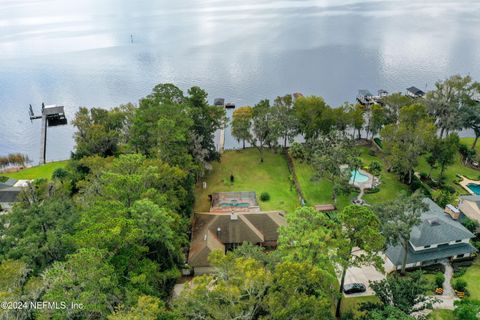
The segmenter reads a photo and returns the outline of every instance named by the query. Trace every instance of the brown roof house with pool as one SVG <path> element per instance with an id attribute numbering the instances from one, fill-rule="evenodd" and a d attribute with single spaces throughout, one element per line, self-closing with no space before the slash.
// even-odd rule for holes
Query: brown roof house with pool
<path id="1" fill-rule="evenodd" d="M 208 262 L 208 255 L 214 250 L 219 250 L 225 252 L 232 250 L 244 242 L 248 242 L 257 245 L 272 249 L 276 248 L 278 236 L 278 227 L 287 225 L 282 211 L 261 211 L 258 205 L 255 192 L 222 192 L 211 195 L 211 207 L 209 212 L 195 213 L 192 229 L 192 238 L 188 258 L 188 263 L 196 275 L 211 272 L 212 268 Z"/>

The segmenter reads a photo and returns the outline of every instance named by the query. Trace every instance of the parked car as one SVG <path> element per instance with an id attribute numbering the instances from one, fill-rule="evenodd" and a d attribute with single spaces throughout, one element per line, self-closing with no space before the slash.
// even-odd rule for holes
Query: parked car
<path id="1" fill-rule="evenodd" d="M 344 285 L 344 293 L 346 294 L 361 293 L 366 291 L 366 287 L 364 284 L 360 283 L 351 283 L 353 284 L 348 284 Z"/>

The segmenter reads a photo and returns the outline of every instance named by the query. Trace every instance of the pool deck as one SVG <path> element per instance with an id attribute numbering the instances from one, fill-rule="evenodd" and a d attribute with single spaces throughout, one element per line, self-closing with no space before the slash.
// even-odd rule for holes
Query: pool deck
<path id="1" fill-rule="evenodd" d="M 466 176 L 461 176 L 463 180 L 460 183 L 461 186 L 468 192 L 472 195 L 477 195 L 467 186 L 470 184 L 479 184 L 480 186 L 480 181 L 476 180 L 472 180 L 465 177 Z"/>
<path id="2" fill-rule="evenodd" d="M 364 175 L 368 178 L 367 181 L 361 182 L 357 181 L 351 182 L 349 183 L 360 189 L 368 189 L 373 187 L 374 178 L 373 175 L 361 169 L 358 169 L 358 172 L 363 175 Z"/>
<path id="3" fill-rule="evenodd" d="M 366 171 L 358 168 L 358 172 L 363 175 L 364 175 L 368 178 L 367 181 L 361 182 L 357 181 L 349 183 L 360 189 L 360 193 L 358 194 L 357 199 L 363 201 L 363 195 L 365 194 L 365 190 L 373 188 L 374 182 L 374 176 Z"/>

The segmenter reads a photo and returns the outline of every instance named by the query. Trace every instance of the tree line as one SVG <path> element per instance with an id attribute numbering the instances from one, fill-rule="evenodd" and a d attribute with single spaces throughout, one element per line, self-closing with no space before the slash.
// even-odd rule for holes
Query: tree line
<path id="1" fill-rule="evenodd" d="M 346 103 L 337 108 L 332 108 L 321 97 L 313 96 L 304 97 L 300 94 L 277 97 L 271 106 L 269 100 L 263 100 L 252 107 L 248 106 L 240 107 L 234 111 L 231 123 L 233 136 L 245 147 L 246 142 L 259 149 L 261 161 L 263 161 L 263 148 L 287 147 L 287 143 L 292 143 L 297 135 L 305 140 L 304 146 L 309 149 L 308 154 L 318 153 L 318 141 L 333 135 L 328 144 L 333 145 L 340 139 L 348 140 L 365 138 L 372 140 L 377 137 L 381 139 L 389 170 L 397 173 L 408 184 L 412 184 L 414 168 L 418 165 L 419 157 L 429 153 L 429 163 L 432 168 L 440 166 L 440 179 L 443 178 L 445 168 L 454 162 L 456 153 L 460 150 L 466 163 L 478 162 L 480 156 L 475 151 L 480 135 L 480 82 L 474 82 L 470 76 L 463 76 L 456 75 L 435 84 L 435 88 L 426 94 L 425 99 L 416 99 L 397 93 L 384 97 L 381 104 L 364 105 Z M 464 129 L 471 129 L 475 135 L 473 143 L 470 147 L 460 145 L 457 132 Z M 323 147 L 322 152 L 328 151 Z"/>
<path id="2" fill-rule="evenodd" d="M 22 166 L 22 167 L 26 166 L 26 164 L 30 162 L 29 156 L 24 154 L 18 153 L 12 153 L 5 156 L 0 156 L 0 169 L 3 169 L 10 166 Z"/>

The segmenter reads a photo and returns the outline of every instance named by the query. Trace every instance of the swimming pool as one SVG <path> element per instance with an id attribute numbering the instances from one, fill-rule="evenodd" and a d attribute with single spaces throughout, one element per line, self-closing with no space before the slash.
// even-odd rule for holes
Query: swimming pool
<path id="1" fill-rule="evenodd" d="M 479 195 L 480 195 L 480 184 L 470 183 L 467 186 L 474 194 Z"/>
<path id="2" fill-rule="evenodd" d="M 248 203 L 238 203 L 231 201 L 233 202 L 226 203 L 222 203 L 221 202 L 220 207 L 249 207 L 250 204 Z"/>
<path id="3" fill-rule="evenodd" d="M 359 183 L 364 183 L 368 181 L 369 179 L 370 178 L 366 175 L 357 170 L 352 170 L 351 173 L 350 183 L 356 182 Z"/>

